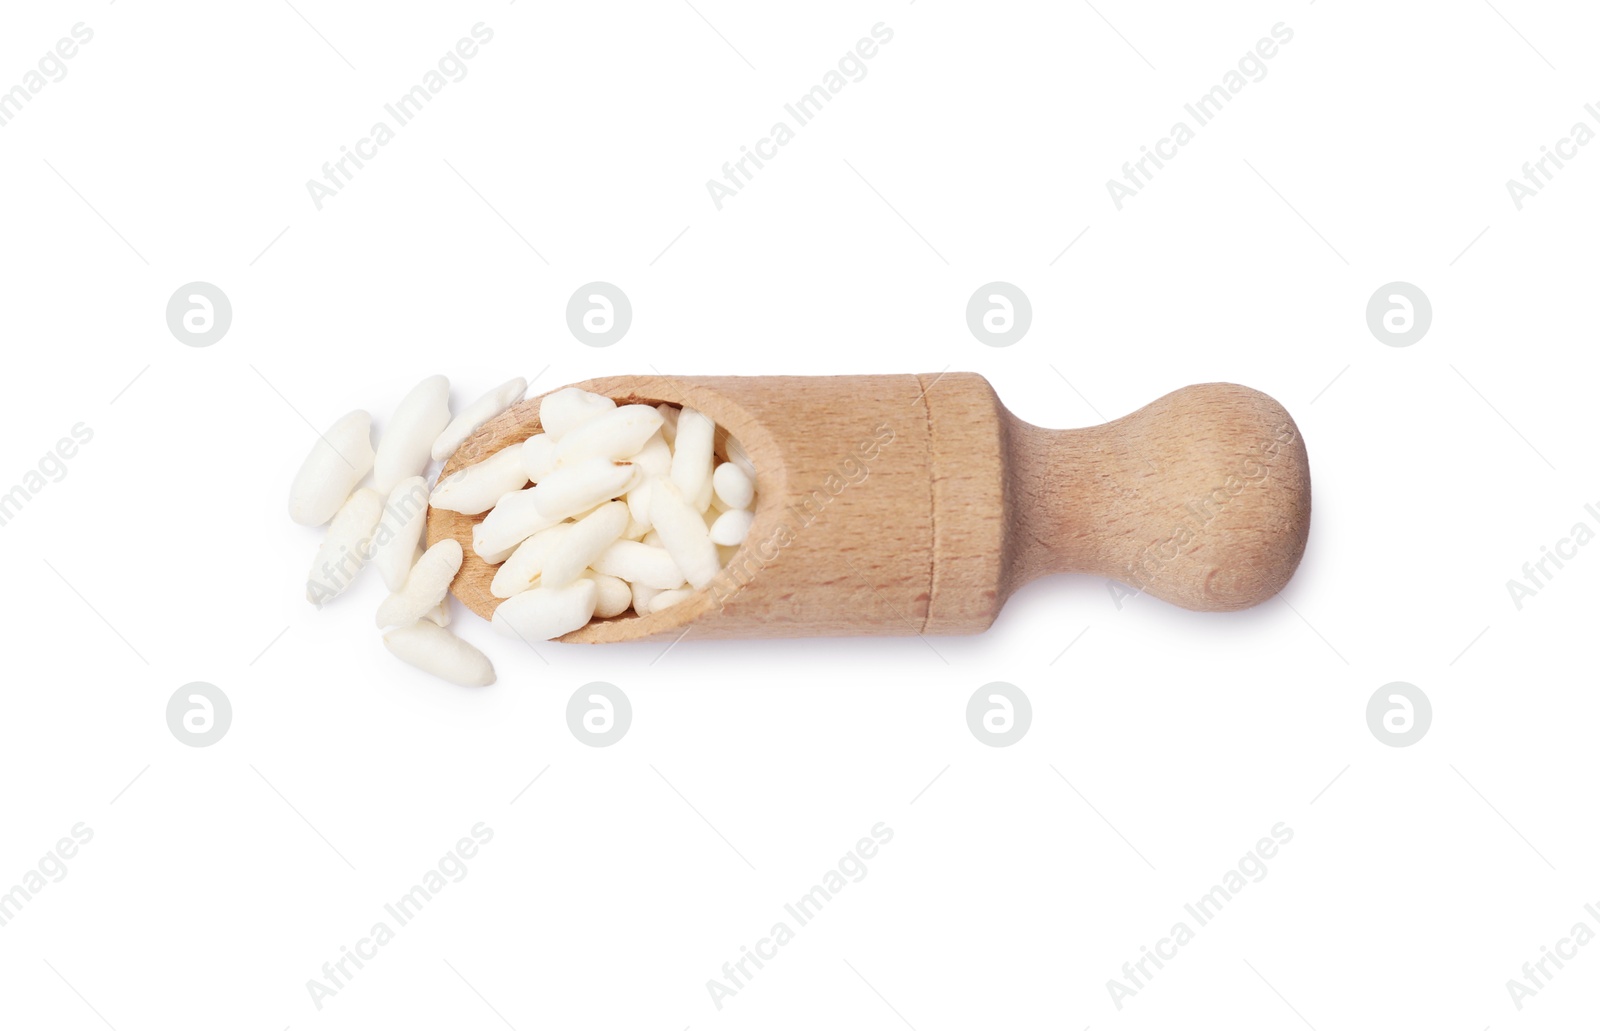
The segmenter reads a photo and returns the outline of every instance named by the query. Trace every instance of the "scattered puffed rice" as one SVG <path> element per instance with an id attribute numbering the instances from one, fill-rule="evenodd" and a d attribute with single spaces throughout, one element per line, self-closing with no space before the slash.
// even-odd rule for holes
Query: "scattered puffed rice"
<path id="1" fill-rule="evenodd" d="M 410 665 L 460 686 L 486 686 L 495 683 L 494 669 L 487 657 L 477 648 L 431 621 L 420 621 L 384 633 L 383 641 L 389 651 Z"/>
<path id="2" fill-rule="evenodd" d="M 380 606 L 376 614 L 376 624 L 380 628 L 405 625 L 423 618 L 444 601 L 450 584 L 458 571 L 463 559 L 463 549 L 454 538 L 445 537 L 429 548 L 412 568 L 400 590 L 391 594 Z"/>
<path id="3" fill-rule="evenodd" d="M 380 439 L 373 468 L 376 489 L 386 494 L 401 481 L 424 472 L 430 459 L 432 446 L 449 422 L 449 380 L 441 375 L 433 375 L 419 382 L 401 401 Z"/>
<path id="4" fill-rule="evenodd" d="M 292 483 L 288 507 L 290 518 L 300 525 L 319 526 L 328 522 L 348 499 L 354 489 L 373 467 L 375 454 L 370 441 L 371 417 L 365 410 L 355 410 L 343 416 L 318 439 L 302 464 Z"/>
<path id="5" fill-rule="evenodd" d="M 428 508 L 428 493 L 425 479 L 419 475 L 402 481 L 390 493 L 379 524 L 392 530 L 387 536 L 381 533 L 376 537 L 376 552 L 372 560 L 390 592 L 399 590 L 418 555 Z"/>
<path id="6" fill-rule="evenodd" d="M 370 558 L 373 535 L 380 521 L 384 504 L 384 496 L 369 488 L 363 488 L 351 495 L 334 516 L 313 561 L 307 584 L 307 600 L 318 606 L 344 592 Z"/>
<path id="7" fill-rule="evenodd" d="M 519 377 L 508 381 L 485 394 L 455 416 L 433 443 L 430 454 L 433 460 L 442 462 L 448 459 L 466 439 L 484 424 L 519 400 L 527 390 L 527 381 Z"/>

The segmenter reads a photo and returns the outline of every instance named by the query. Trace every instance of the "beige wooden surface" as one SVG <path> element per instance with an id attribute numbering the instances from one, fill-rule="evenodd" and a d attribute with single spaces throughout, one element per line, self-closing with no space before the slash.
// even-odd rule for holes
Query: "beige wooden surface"
<path id="1" fill-rule="evenodd" d="M 746 543 L 711 587 L 660 614 L 597 620 L 562 639 L 581 643 L 679 637 L 691 623 L 694 638 L 974 633 L 987 628 L 1013 589 L 1038 576 L 1065 571 L 1106 576 L 1191 609 L 1224 610 L 1254 605 L 1282 589 L 1301 558 L 1310 524 L 1310 482 L 1305 447 L 1290 416 L 1267 395 L 1229 383 L 1184 387 L 1125 417 L 1087 429 L 1053 430 L 1028 425 L 1007 412 L 986 381 L 973 373 L 819 377 L 609 377 L 576 384 L 624 403 L 663 402 L 699 408 L 719 425 L 719 449 L 728 434 L 739 441 L 757 469 L 756 516 Z M 483 517 L 431 509 L 426 541 L 456 536 L 467 556 L 451 590 L 475 613 L 488 619 L 498 602 L 488 591 L 494 570 L 471 551 L 472 526 Z M 445 465 L 442 478 L 538 431 L 539 399 L 534 397 L 487 423 Z"/>

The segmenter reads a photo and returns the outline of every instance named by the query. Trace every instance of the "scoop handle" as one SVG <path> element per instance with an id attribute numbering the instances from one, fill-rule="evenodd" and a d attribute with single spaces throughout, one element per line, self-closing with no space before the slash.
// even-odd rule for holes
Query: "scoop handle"
<path id="1" fill-rule="evenodd" d="M 1236 384 L 1212 383 L 1181 388 L 1122 418 L 1089 429 L 1047 430 L 1008 415 L 1013 531 L 1012 578 L 1019 583 L 1047 573 L 1074 572 L 1099 574 L 1191 610 L 1218 611 L 1245 608 L 1272 597 L 1288 582 L 1302 557 L 1309 532 L 1311 500 L 1308 460 L 1301 434 L 1288 412 L 1270 396 Z"/>

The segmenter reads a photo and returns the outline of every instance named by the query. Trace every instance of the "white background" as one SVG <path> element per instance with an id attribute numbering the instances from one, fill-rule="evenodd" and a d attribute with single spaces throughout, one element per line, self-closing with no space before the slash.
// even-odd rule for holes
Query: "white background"
<path id="1" fill-rule="evenodd" d="M 1592 638 L 1600 547 L 1586 548 L 1518 611 L 1505 585 L 1600 503 L 1594 468 L 1593 234 L 1600 147 L 1588 146 L 1518 211 L 1504 185 L 1600 101 L 1594 10 L 1558 2 L 1133 4 L 733 4 L 210 4 L 10 4 L 0 34 L 0 90 L 15 84 L 79 21 L 95 38 L 0 133 L 5 373 L 0 491 L 20 481 L 77 422 L 94 438 L 0 533 L 6 636 L 0 887 L 16 883 L 79 821 L 95 836 L 0 932 L 0 1020 L 15 1028 L 618 1027 L 1570 1028 L 1596 1007 L 1600 946 L 1589 945 L 1518 1011 L 1505 985 L 1600 901 L 1593 805 L 1596 698 Z M 371 628 L 375 575 L 319 613 L 301 595 L 316 536 L 284 519 L 286 484 L 319 429 L 358 405 L 379 420 L 423 374 L 448 373 L 457 406 L 513 374 L 546 388 L 607 373 L 982 372 L 1021 417 L 1057 428 L 1097 424 L 1189 382 L 1242 381 L 1284 402 L 1310 447 L 1316 507 L 1306 560 L 1282 597 L 1244 614 L 1197 615 L 1079 576 L 1030 585 L 980 637 L 513 648 L 457 606 L 458 627 L 497 663 L 495 687 L 456 690 L 397 663 Z M 429 107 L 319 212 L 305 186 L 481 20 L 495 36 Z M 495 836 L 450 887 L 318 1011 L 305 987 L 480 820 Z M 1295 34 L 1253 82 L 1120 212 L 1104 186 L 1281 21 Z M 1280 820 L 1295 836 L 1253 883 L 1120 1010 L 1106 986 Z M 719 212 L 705 188 L 881 20 L 895 35 L 818 117 Z M 720 1011 L 705 987 L 880 820 L 895 838 Z M 565 327 L 566 298 L 589 280 L 616 282 L 633 301 L 634 326 L 615 347 L 583 347 Z M 193 279 L 218 284 L 235 307 L 231 331 L 210 348 L 184 347 L 163 320 L 168 296 Z M 232 729 L 213 747 L 187 748 L 165 725 L 167 698 L 189 681 L 214 682 L 233 701 Z M 964 324 L 967 297 L 993 279 L 1027 291 L 1035 320 L 1018 345 L 984 347 Z M 635 722 L 616 746 L 585 747 L 563 718 L 573 690 L 600 679 L 628 692 Z M 966 699 L 996 679 L 1028 692 L 1034 724 L 1018 745 L 992 749 L 967 730 Z M 1366 328 L 1367 298 L 1394 279 L 1427 292 L 1434 324 L 1414 347 L 1387 347 Z M 1398 679 L 1428 693 L 1434 725 L 1415 746 L 1387 747 L 1366 726 L 1368 697 Z"/>

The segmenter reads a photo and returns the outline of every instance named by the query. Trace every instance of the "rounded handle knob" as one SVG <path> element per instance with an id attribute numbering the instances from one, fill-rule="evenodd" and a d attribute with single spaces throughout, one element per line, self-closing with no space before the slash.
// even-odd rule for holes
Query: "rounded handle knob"
<path id="1" fill-rule="evenodd" d="M 1209 611 L 1242 609 L 1272 597 L 1287 583 L 1302 557 L 1309 532 L 1311 496 L 1307 453 L 1297 426 L 1282 405 L 1263 393 L 1236 384 L 1216 383 L 1184 387 L 1125 417 L 1085 430 L 1047 430 L 1011 417 L 1008 427 L 1012 467 L 1012 579 L 1016 584 L 1055 571 L 1099 574 L 1187 608 Z"/>

